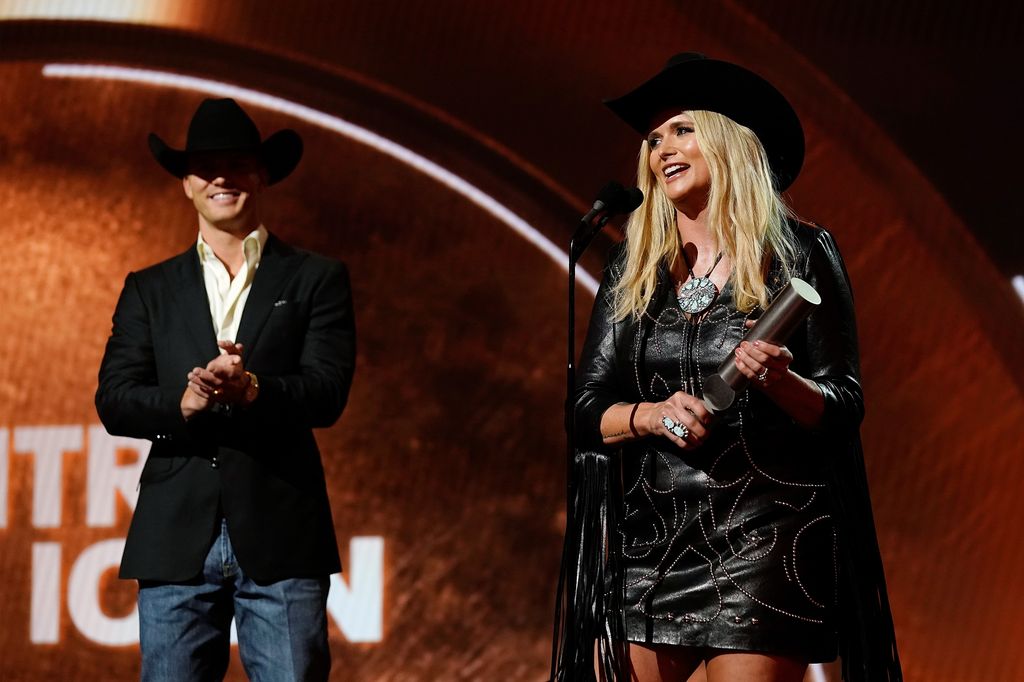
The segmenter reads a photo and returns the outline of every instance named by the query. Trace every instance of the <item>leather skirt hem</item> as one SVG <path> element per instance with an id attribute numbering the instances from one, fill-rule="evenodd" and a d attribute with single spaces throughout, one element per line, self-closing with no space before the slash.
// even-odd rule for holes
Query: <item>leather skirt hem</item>
<path id="1" fill-rule="evenodd" d="M 826 631 L 818 633 L 769 631 L 759 633 L 755 636 L 741 630 L 731 633 L 722 631 L 718 628 L 702 628 L 694 624 L 684 628 L 648 627 L 645 632 L 635 626 L 639 623 L 627 623 L 626 640 L 632 643 L 654 645 L 668 645 L 701 649 L 712 649 L 786 656 L 800 659 L 810 663 L 827 663 L 835 660 L 838 655 L 838 633 Z"/>

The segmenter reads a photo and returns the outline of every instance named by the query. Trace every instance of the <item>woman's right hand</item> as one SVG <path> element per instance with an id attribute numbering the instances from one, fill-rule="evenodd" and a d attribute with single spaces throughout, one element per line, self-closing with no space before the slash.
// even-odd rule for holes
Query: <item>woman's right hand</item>
<path id="1" fill-rule="evenodd" d="M 634 419 L 635 424 L 642 435 L 657 435 L 665 437 L 681 448 L 693 448 L 701 445 L 708 435 L 707 427 L 712 416 L 701 400 L 687 393 L 680 391 L 675 393 L 663 402 L 641 404 Z M 673 424 L 677 431 L 680 426 L 685 428 L 684 438 L 669 429 Z M 666 424 L 666 419 L 671 420 L 670 424 Z"/>

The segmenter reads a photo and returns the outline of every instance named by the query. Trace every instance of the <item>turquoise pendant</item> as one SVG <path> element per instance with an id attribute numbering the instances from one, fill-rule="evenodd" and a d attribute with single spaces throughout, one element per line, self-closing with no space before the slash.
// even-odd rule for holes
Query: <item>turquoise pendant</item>
<path id="1" fill-rule="evenodd" d="M 685 312 L 691 314 L 699 314 L 708 309 L 719 294 L 717 287 L 709 277 L 691 278 L 678 292 L 678 302 L 681 309 Z"/>

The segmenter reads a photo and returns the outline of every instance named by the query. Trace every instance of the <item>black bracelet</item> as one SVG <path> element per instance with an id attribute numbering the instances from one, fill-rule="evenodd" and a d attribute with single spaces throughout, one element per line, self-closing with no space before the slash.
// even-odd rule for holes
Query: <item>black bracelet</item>
<path id="1" fill-rule="evenodd" d="M 641 403 L 636 403 L 633 407 L 629 419 L 629 427 L 634 437 L 639 439 L 641 437 L 638 431 L 635 426 L 634 422 L 634 418 L 637 411 Z"/>

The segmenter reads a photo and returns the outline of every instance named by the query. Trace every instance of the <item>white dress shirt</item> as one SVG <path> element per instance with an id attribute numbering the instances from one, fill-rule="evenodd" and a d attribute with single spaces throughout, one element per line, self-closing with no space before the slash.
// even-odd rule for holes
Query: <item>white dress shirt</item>
<path id="1" fill-rule="evenodd" d="M 261 225 L 243 239 L 242 246 L 245 261 L 233 279 L 200 232 L 197 245 L 216 338 L 220 341 L 224 340 L 235 342 L 241 317 L 268 235 L 267 230 Z"/>

